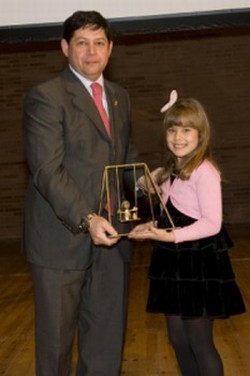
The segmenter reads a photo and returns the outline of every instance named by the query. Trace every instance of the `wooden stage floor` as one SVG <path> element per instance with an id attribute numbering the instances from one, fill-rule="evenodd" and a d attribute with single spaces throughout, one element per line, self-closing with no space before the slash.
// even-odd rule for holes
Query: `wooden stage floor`
<path id="1" fill-rule="evenodd" d="M 28 265 L 20 253 L 20 240 L 0 240 L 0 376 L 34 376 L 34 334 L 33 323 L 34 319 L 33 302 L 33 296 Z M 141 243 L 135 247 L 130 270 L 130 291 L 128 313 L 128 323 L 121 375 L 132 376 L 180 376 L 173 351 L 169 344 L 165 328 L 164 317 L 160 315 L 144 313 L 148 286 L 147 272 L 152 247 L 147 243 Z M 250 223 L 242 225 L 229 225 L 228 229 L 235 243 L 235 247 L 230 253 L 232 262 L 248 311 L 247 313 L 223 320 L 215 320 L 215 342 L 223 360 L 225 371 L 225 376 L 246 376 L 250 374 L 250 238 Z M 74 346 L 72 372 L 73 376 L 76 362 L 76 352 Z"/>

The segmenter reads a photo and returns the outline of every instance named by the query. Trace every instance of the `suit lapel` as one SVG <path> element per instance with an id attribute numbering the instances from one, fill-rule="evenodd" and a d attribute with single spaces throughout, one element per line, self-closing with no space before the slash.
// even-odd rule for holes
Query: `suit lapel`
<path id="1" fill-rule="evenodd" d="M 105 89 L 109 111 L 111 128 L 112 132 L 112 142 L 114 143 L 118 129 L 117 129 L 120 123 L 119 106 L 119 102 L 115 91 L 113 87 L 109 82 L 105 81 Z"/>
<path id="2" fill-rule="evenodd" d="M 94 102 L 89 93 L 82 83 L 78 79 L 70 70 L 69 68 L 66 68 L 63 74 L 65 85 L 66 90 L 72 99 L 72 103 L 75 108 L 79 111 L 84 113 L 105 138 L 110 141 L 110 139 L 107 134 L 100 116 Z M 112 132 L 113 130 L 113 122 L 112 120 L 113 116 L 111 113 L 114 111 L 110 110 L 111 122 Z M 108 97 L 108 106 L 113 102 L 109 98 L 109 94 Z"/>

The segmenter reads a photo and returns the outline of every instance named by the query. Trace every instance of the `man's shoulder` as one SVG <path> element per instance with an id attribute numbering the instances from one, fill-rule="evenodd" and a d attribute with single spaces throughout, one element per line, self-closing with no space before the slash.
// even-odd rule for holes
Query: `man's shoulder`
<path id="1" fill-rule="evenodd" d="M 52 87 L 53 88 L 56 88 L 54 87 L 60 86 L 60 77 L 59 75 L 45 81 L 39 82 L 37 84 L 30 88 L 28 94 L 31 94 L 37 92 L 43 92 L 50 91 Z"/>
<path id="2" fill-rule="evenodd" d="M 121 93 L 128 94 L 128 92 L 124 87 L 117 83 L 109 80 L 107 79 L 105 79 L 104 82 L 105 86 L 109 89 L 113 91 L 119 92 Z"/>
<path id="3" fill-rule="evenodd" d="M 39 95 L 39 93 L 42 95 L 47 95 L 51 96 L 56 95 L 56 96 L 64 91 L 67 84 L 67 73 L 65 69 L 64 71 L 60 72 L 56 75 L 45 81 L 38 83 L 32 87 L 30 89 L 27 94 L 27 96 Z"/>
<path id="4" fill-rule="evenodd" d="M 51 77 L 46 80 L 39 82 L 31 88 L 31 90 L 36 89 L 43 89 L 53 87 L 60 86 L 66 82 L 72 80 L 74 76 L 73 75 L 69 70 L 70 69 L 66 68 L 63 70 L 58 72 L 58 73 Z"/>

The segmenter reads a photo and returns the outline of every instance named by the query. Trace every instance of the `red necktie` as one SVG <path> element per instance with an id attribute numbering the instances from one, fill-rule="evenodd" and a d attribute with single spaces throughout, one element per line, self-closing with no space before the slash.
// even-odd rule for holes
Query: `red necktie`
<path id="1" fill-rule="evenodd" d="M 91 86 L 94 101 L 101 117 L 103 121 L 105 129 L 110 138 L 111 138 L 111 128 L 108 116 L 106 111 L 103 105 L 102 98 L 102 86 L 98 83 L 92 83 Z"/>
<path id="2" fill-rule="evenodd" d="M 94 101 L 101 117 L 104 124 L 105 129 L 109 137 L 111 138 L 111 128 L 108 116 L 106 111 L 103 105 L 102 96 L 102 90 L 103 90 L 102 86 L 98 83 L 92 83 L 91 86 Z M 110 194 L 109 201 L 109 205 L 108 202 L 105 204 L 105 208 L 107 212 L 113 215 L 113 208 L 111 196 Z"/>

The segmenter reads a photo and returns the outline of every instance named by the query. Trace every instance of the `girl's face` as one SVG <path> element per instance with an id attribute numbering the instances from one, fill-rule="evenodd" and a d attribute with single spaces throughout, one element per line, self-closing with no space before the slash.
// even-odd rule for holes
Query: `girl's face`
<path id="1" fill-rule="evenodd" d="M 184 157 L 185 157 L 195 150 L 198 145 L 199 141 L 199 135 L 198 130 L 191 127 L 177 126 L 173 126 L 168 128 L 166 132 L 166 139 L 167 145 L 169 149 L 177 158 L 179 160 Z"/>

